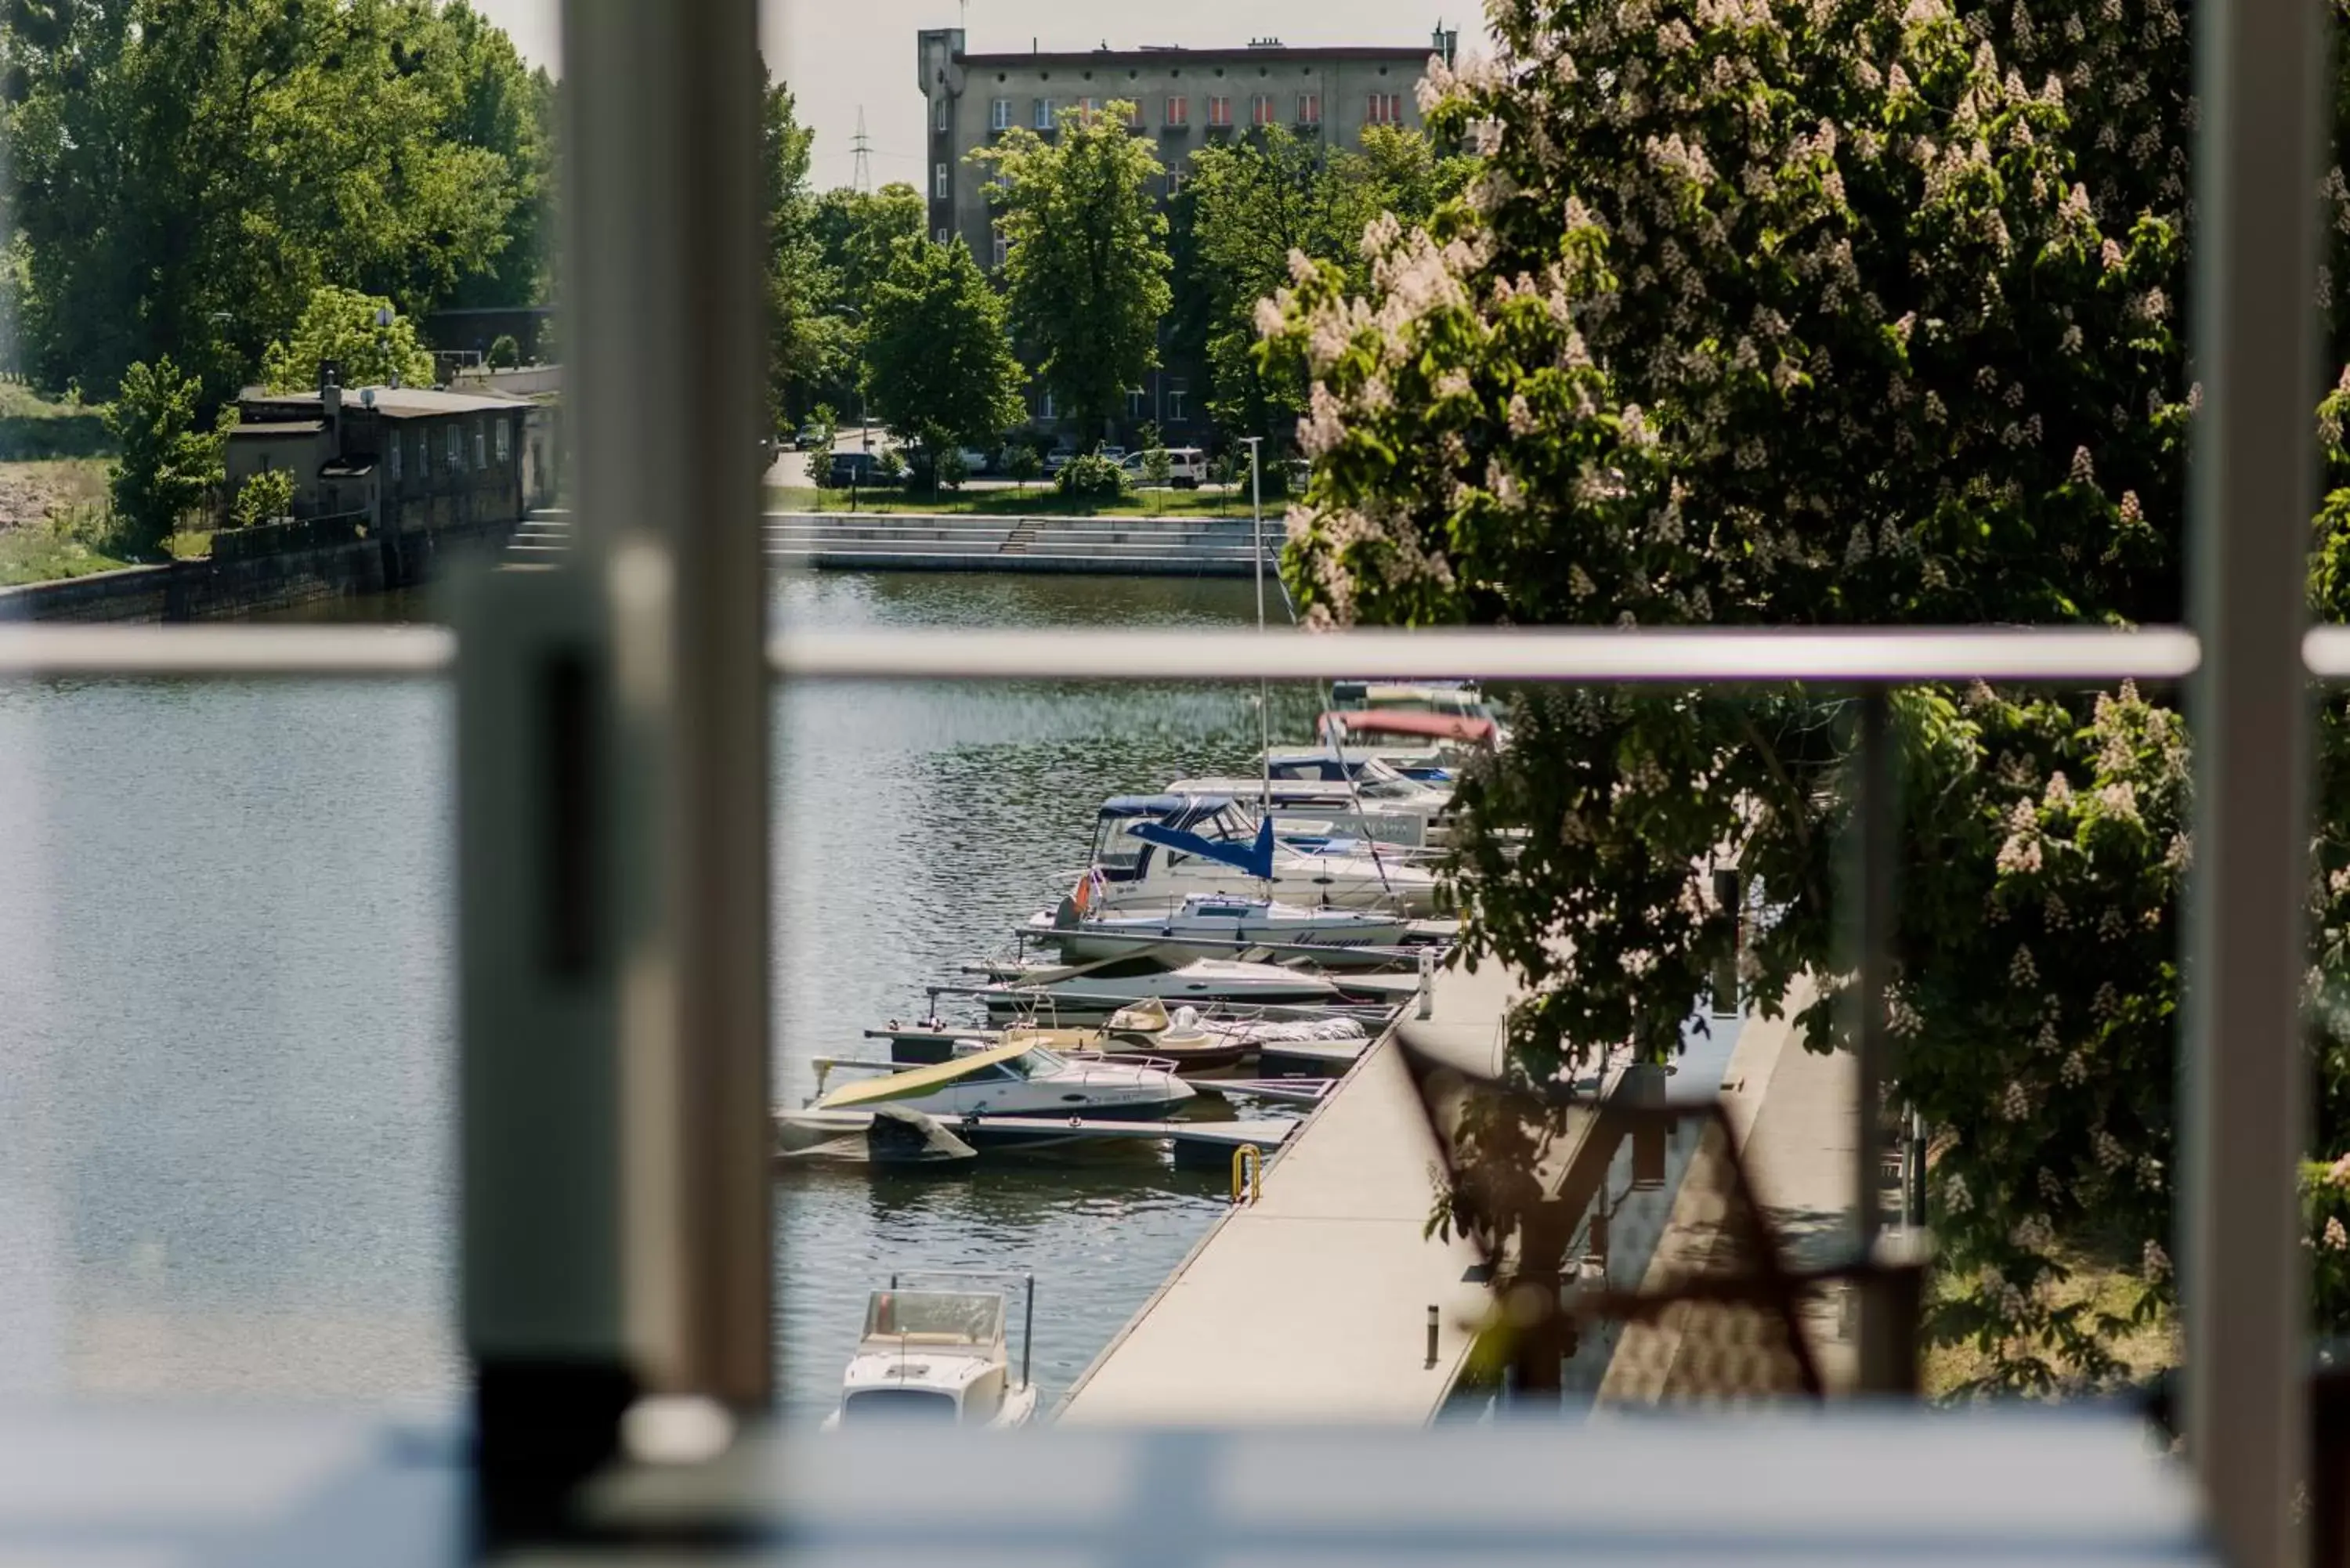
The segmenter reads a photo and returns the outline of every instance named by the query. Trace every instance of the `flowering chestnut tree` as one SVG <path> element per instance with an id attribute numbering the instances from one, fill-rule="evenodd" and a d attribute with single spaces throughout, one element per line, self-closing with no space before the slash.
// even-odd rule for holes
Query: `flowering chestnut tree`
<path id="1" fill-rule="evenodd" d="M 1265 354 L 1311 379 L 1299 441 L 1316 464 L 1306 504 L 1292 511 L 1286 574 L 1315 622 L 1815 626 L 2009 622 L 2122 625 L 2178 619 L 2189 385 L 2179 325 L 2189 219 L 2187 28 L 2174 0 L 1492 0 L 1494 57 L 1453 73 L 1434 61 L 1420 92 L 1433 128 L 1471 141 L 1484 161 L 1463 198 L 1424 226 L 1371 225 L 1367 292 L 1304 257 L 1260 315 Z M 1999 1386 L 2045 1391 L 2124 1376 L 2112 1342 L 2168 1297 L 2178 895 L 2189 862 L 2188 734 L 2169 693 L 1914 689 L 1894 701 L 1903 797 L 1902 880 L 1891 1012 L 1900 1096 L 1934 1128 L 1933 1212 L 1950 1282 L 1929 1332 L 1981 1347 Z M 1515 744 L 1461 786 L 1468 828 L 1455 862 L 1473 950 L 1517 965 L 1534 990 L 1512 1019 L 1513 1070 L 1534 1080 L 1623 1041 L 1666 1056 L 1736 929 L 1707 897 L 1707 867 L 1734 857 L 1768 900 L 1740 961 L 1763 1009 L 1797 1005 L 1806 1044 L 1831 1049 L 1848 1023 L 1832 915 L 1852 753 L 1847 707 L 1825 692 L 1535 691 L 1514 695 Z M 2332 999 L 2350 920 L 2350 785 L 2339 706 L 2327 711 L 2312 998 Z M 2090 1245 L 2129 1264 L 2144 1289 L 2118 1313 L 2061 1288 Z M 1466 1155 L 1513 1158 L 1528 1129 L 1486 1122 L 1465 1129 Z M 2350 580 L 2321 553 L 2315 602 L 2337 612 Z M 2327 1093 L 2324 1136 L 2340 1144 L 2350 1095 Z M 2334 1085 L 2350 1064 L 2321 1031 L 2318 1061 Z M 2350 508 L 2337 493 L 2320 540 L 2343 539 Z M 2325 427 L 2339 483 L 2350 479 L 2334 423 Z M 2326 193 L 2350 215 L 2338 170 Z"/>

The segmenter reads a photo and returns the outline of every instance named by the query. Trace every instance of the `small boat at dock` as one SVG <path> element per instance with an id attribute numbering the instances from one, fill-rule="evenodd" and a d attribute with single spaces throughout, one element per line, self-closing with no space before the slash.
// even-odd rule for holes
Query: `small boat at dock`
<path id="1" fill-rule="evenodd" d="M 1158 911 L 1131 905 L 1111 911 L 1097 873 L 1089 871 L 1073 893 L 1031 919 L 1022 935 L 1057 948 L 1066 962 L 1179 951 L 1235 957 L 1247 949 L 1270 948 L 1284 957 L 1314 957 L 1319 961 L 1397 961 L 1386 953 L 1356 957 L 1349 950 L 1397 948 L 1411 940 L 1413 921 L 1402 915 L 1347 909 L 1305 906 L 1229 894 L 1195 894 Z"/>
<path id="2" fill-rule="evenodd" d="M 986 964 L 982 970 L 994 983 L 972 990 L 993 1014 L 1036 1013 L 1059 1018 L 1105 1016 L 1142 1002 L 1315 1005 L 1342 1002 L 1343 992 L 1330 979 L 1279 965 L 1216 959 L 1197 959 L 1173 965 L 1144 953 L 1075 965 Z"/>
<path id="3" fill-rule="evenodd" d="M 1091 867 L 1102 878 L 1105 912 L 1163 909 L 1200 893 L 1284 899 L 1291 903 L 1426 916 L 1437 912 L 1439 878 L 1409 851 L 1366 841 L 1347 849 L 1308 853 L 1291 842 L 1278 842 L 1273 821 L 1252 815 L 1229 794 L 1112 796 L 1098 808 Z"/>
<path id="4" fill-rule="evenodd" d="M 820 1111 L 875 1111 L 886 1106 L 944 1118 L 1026 1116 L 1161 1120 L 1196 1095 L 1165 1063 L 1073 1058 L 1025 1041 L 1017 1040 L 908 1070 L 894 1063 L 818 1062 L 818 1091 L 809 1108 Z M 826 1093 L 825 1075 L 843 1067 L 864 1067 L 877 1075 Z"/>
<path id="5" fill-rule="evenodd" d="M 1002 1291 L 899 1289 L 894 1277 L 890 1289 L 871 1292 L 858 1349 L 845 1370 L 841 1405 L 824 1423 L 825 1430 L 899 1423 L 1000 1429 L 1022 1427 L 1035 1417 L 1039 1397 L 1028 1373 L 1034 1321 L 1034 1281 L 1028 1279 L 1021 1364 L 1016 1384 L 1012 1379 L 1006 1328 L 1007 1299 Z"/>

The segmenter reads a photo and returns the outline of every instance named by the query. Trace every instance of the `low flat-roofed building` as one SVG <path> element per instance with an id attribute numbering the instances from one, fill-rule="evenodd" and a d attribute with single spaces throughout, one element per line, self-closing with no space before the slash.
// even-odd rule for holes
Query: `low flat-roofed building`
<path id="1" fill-rule="evenodd" d="M 249 395 L 240 401 L 241 422 L 228 439 L 225 469 L 231 496 L 252 473 L 277 467 L 295 471 L 296 517 L 365 514 L 371 532 L 402 534 L 520 520 L 525 510 L 525 427 L 534 405 L 515 400 L 421 389 L 375 387 L 342 389 L 328 372 L 317 393 Z"/>

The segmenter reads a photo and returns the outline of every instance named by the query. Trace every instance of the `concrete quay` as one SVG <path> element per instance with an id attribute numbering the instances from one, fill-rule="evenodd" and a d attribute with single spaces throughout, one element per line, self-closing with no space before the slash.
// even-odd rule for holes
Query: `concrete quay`
<path id="1" fill-rule="evenodd" d="M 1100 515 L 1088 517 L 876 512 L 872 513 L 770 513 L 763 520 L 765 554 L 771 566 L 823 570 L 987 572 L 1244 577 L 1255 569 L 1251 521 L 1189 516 Z M 514 542 L 511 558 L 523 563 L 553 563 L 569 547 L 569 518 L 560 512 L 534 513 Z"/>
<path id="2" fill-rule="evenodd" d="M 1439 972 L 1429 1019 L 1409 1016 L 1368 1051 L 1269 1167 L 1260 1203 L 1231 1210 L 1072 1387 L 1058 1419 L 1079 1424 L 1344 1422 L 1426 1424 L 1442 1410 L 1471 1346 L 1468 1327 L 1488 1305 L 1471 1244 L 1423 1236 L 1440 1152 L 1403 1056 L 1403 1048 L 1479 1078 L 1497 1073 L 1506 1044 L 1505 1013 L 1521 991 L 1510 972 L 1492 965 Z M 1852 1127 L 1850 1059 L 1804 1053 L 1786 1021 L 1714 1017 L 1692 1031 L 1665 1101 L 1690 1105 L 1719 1096 L 1747 1154 L 1758 1200 L 1778 1226 L 1791 1262 L 1814 1262 L 1840 1244 L 1848 1220 Z M 1685 1178 L 1700 1152 L 1694 1140 L 1676 1139 L 1663 1191 L 1617 1194 L 1611 1269 L 1619 1283 L 1661 1284 L 1707 1241 Z M 1590 1336 L 1588 1378 L 1569 1378 L 1604 1404 L 1648 1403 L 1666 1390 L 1631 1368 L 1672 1364 L 1676 1347 L 1610 1329 Z M 1831 1387 L 1849 1385 L 1852 1352 L 1836 1303 L 1809 1312 L 1803 1325 Z M 1597 1117 L 1575 1116 L 1541 1176 L 1553 1188 L 1580 1156 Z M 1610 1062 L 1597 1075 L 1602 1094 L 1619 1082 L 1623 1064 Z M 1428 1355 L 1428 1308 L 1437 1307 L 1437 1354 Z"/>

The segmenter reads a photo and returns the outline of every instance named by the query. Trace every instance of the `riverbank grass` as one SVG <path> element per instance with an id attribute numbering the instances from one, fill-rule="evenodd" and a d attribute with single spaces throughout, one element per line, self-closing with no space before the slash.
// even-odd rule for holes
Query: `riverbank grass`
<path id="1" fill-rule="evenodd" d="M 106 551 L 101 525 L 107 493 L 107 462 L 95 458 L 69 458 L 0 462 L 0 587 L 53 580 L 113 569 L 127 563 Z"/>

